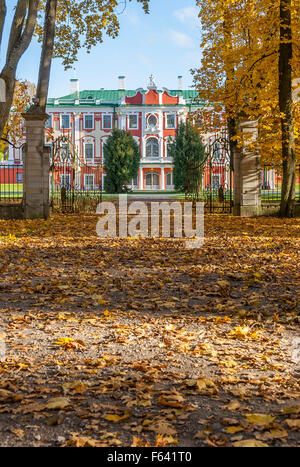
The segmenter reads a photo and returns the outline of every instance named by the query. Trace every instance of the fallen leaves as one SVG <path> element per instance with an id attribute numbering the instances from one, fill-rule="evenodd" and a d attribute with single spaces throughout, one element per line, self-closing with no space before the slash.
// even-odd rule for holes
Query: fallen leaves
<path id="1" fill-rule="evenodd" d="M 224 406 L 224 409 L 231 411 L 236 411 L 240 410 L 241 406 L 240 402 L 238 400 L 234 400 L 229 403 L 229 404 Z"/>
<path id="2" fill-rule="evenodd" d="M 95 234 L 95 217 L 60 216 L 53 216 L 46 227 L 44 221 L 0 222 L 3 236 L 18 235 L 0 250 L 0 258 L 6 265 L 1 270 L 3 300 L 0 312 L 5 330 L 6 360 L 0 364 L 0 414 L 9 417 L 12 429 L 7 436 L 11 443 L 22 444 L 81 446 L 122 446 L 126 445 L 157 446 L 179 445 L 188 441 L 192 446 L 278 446 L 295 444 L 298 435 L 300 406 L 296 403 L 299 387 L 291 361 L 290 344 L 297 332 L 296 280 L 299 248 L 295 234 L 299 230 L 294 221 L 262 220 L 250 219 L 248 228 L 237 219 L 225 216 L 207 217 L 206 222 L 206 243 L 199 251 L 187 252 L 181 242 L 153 239 L 129 241 L 121 239 L 99 241 Z M 242 236 L 240 230 L 251 231 Z"/>
<path id="3" fill-rule="evenodd" d="M 53 410 L 60 410 L 65 408 L 69 406 L 70 404 L 70 399 L 65 397 L 56 397 L 58 398 L 53 398 L 48 401 L 45 407 L 46 409 Z"/>
<path id="4" fill-rule="evenodd" d="M 300 419 L 286 419 L 285 422 L 289 427 L 290 428 L 293 430 L 300 430 Z"/>
<path id="5" fill-rule="evenodd" d="M 86 346 L 86 345 L 82 340 L 78 339 L 75 340 L 71 338 L 67 338 L 63 337 L 55 341 L 54 344 L 55 345 L 63 347 L 64 350 L 77 350 L 81 348 Z"/>
<path id="6" fill-rule="evenodd" d="M 117 423 L 123 422 L 125 420 L 129 418 L 130 418 L 131 414 L 130 412 L 126 412 L 124 415 L 120 416 L 116 414 L 110 414 L 105 416 L 105 418 L 107 421 L 111 421 Z"/>
<path id="7" fill-rule="evenodd" d="M 233 446 L 236 447 L 245 447 L 249 448 L 250 447 L 268 447 L 268 445 L 258 440 L 254 439 L 246 439 L 248 440 L 237 441 L 233 443 Z"/>
<path id="8" fill-rule="evenodd" d="M 241 339 L 258 339 L 259 336 L 257 331 L 252 332 L 250 328 L 248 326 L 240 327 L 242 326 L 237 326 L 229 332 L 229 336 L 232 338 Z"/>
<path id="9" fill-rule="evenodd" d="M 158 434 L 166 436 L 172 436 L 177 434 L 177 430 L 174 428 L 172 424 L 166 421 L 162 420 L 158 420 L 158 421 L 151 422 L 147 425 L 147 429 L 148 431 L 152 431 Z"/>
<path id="10" fill-rule="evenodd" d="M 229 434 L 234 434 L 245 430 L 245 428 L 241 426 L 231 426 L 226 428 L 226 432 Z"/>
<path id="11" fill-rule="evenodd" d="M 263 427 L 270 425 L 275 419 L 275 417 L 269 415 L 263 414 L 248 414 L 250 415 L 246 415 L 247 422 L 251 424 L 261 426 L 265 426 Z"/>

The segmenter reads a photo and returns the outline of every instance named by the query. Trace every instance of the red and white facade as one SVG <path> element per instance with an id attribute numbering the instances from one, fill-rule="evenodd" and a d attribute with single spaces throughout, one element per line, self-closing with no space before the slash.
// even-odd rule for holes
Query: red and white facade
<path id="1" fill-rule="evenodd" d="M 51 135 L 53 139 L 64 135 L 71 139 L 75 142 L 78 154 L 87 165 L 98 165 L 104 162 L 104 144 L 114 127 L 127 131 L 132 134 L 140 148 L 141 158 L 138 176 L 132 183 L 132 188 L 136 190 L 173 190 L 173 162 L 170 156 L 170 146 L 174 141 L 179 123 L 186 119 L 191 106 L 186 103 L 181 91 L 158 90 L 152 76 L 147 90 L 125 91 L 124 87 L 124 77 L 119 77 L 119 91 L 108 91 L 100 90 L 98 94 L 110 101 L 106 103 L 101 99 L 97 99 L 97 91 L 86 91 L 80 92 L 78 80 L 72 80 L 72 94 L 66 98 L 48 100 L 47 113 L 51 116 L 47 126 L 52 128 Z M 94 185 L 96 189 L 99 181 L 94 179 Z M 87 183 L 91 184 L 91 179 L 87 177 Z M 103 174 L 102 186 L 104 186 L 104 180 L 105 174 Z M 179 88 L 181 85 L 181 77 L 179 77 Z M 80 183 L 86 183 L 83 179 Z"/>

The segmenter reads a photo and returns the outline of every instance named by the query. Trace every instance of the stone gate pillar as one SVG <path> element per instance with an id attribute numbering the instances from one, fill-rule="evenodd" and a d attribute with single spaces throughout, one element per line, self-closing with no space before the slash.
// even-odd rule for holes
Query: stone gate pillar
<path id="1" fill-rule="evenodd" d="M 242 148 L 236 148 L 234 152 L 234 207 L 233 212 L 235 216 L 248 217 L 258 215 L 261 213 L 261 159 L 258 150 L 253 150 L 249 145 L 249 143 L 255 141 L 257 138 L 258 128 L 257 121 L 240 121 L 240 130 L 243 135 L 246 136 L 246 142 Z"/>
<path id="2" fill-rule="evenodd" d="M 42 218 L 46 219 L 50 214 L 50 196 L 49 183 L 50 155 L 51 149 L 44 146 L 45 134 L 45 121 L 50 117 L 34 107 L 22 115 L 25 121 L 26 135 L 26 144 L 24 150 L 23 172 L 24 202 L 24 212 L 25 218 Z"/>

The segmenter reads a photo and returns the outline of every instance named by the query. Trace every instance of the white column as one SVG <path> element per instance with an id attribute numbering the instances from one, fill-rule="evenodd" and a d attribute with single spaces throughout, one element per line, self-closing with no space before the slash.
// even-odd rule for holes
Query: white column
<path id="1" fill-rule="evenodd" d="M 146 156 L 146 138 L 144 137 L 142 137 L 142 158 L 143 160 Z"/>
<path id="2" fill-rule="evenodd" d="M 122 130 L 126 130 L 126 117 L 127 119 L 126 113 L 119 113 L 119 129 Z"/>
<path id="3" fill-rule="evenodd" d="M 160 137 L 160 159 L 163 159 L 164 141 L 163 137 Z"/>
<path id="4" fill-rule="evenodd" d="M 143 188 L 143 171 L 141 166 L 140 165 L 139 172 L 139 189 L 142 190 Z"/>
<path id="5" fill-rule="evenodd" d="M 75 113 L 74 116 L 74 134 L 75 142 L 74 142 L 79 156 L 80 150 L 80 113 Z"/>
<path id="6" fill-rule="evenodd" d="M 163 168 L 161 168 L 161 189 L 163 189 L 164 191 L 165 187 L 165 169 Z"/>
<path id="7" fill-rule="evenodd" d="M 80 147 L 80 118 L 81 114 L 79 112 L 74 114 L 74 140 L 75 138 L 74 144 L 77 152 L 76 157 L 81 158 Z M 75 182 L 75 188 L 80 188 L 81 182 L 81 176 L 80 171 L 81 163 L 78 167 L 76 163 Z"/>

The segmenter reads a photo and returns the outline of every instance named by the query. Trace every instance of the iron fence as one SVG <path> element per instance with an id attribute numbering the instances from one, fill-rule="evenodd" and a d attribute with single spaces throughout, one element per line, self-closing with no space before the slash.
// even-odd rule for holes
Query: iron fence
<path id="1" fill-rule="evenodd" d="M 261 200 L 263 205 L 267 205 L 271 206 L 280 204 L 281 197 L 282 179 L 282 166 L 278 165 L 272 165 L 268 164 L 263 166 L 261 173 Z M 295 199 L 297 203 L 300 203 L 300 165 L 296 165 L 296 174 L 295 178 L 296 186 L 296 195 Z"/>
<path id="2" fill-rule="evenodd" d="M 0 204 L 21 204 L 23 197 L 23 164 L 4 164 L 0 163 Z"/>
<path id="3" fill-rule="evenodd" d="M 58 164 L 53 164 L 51 168 L 50 175 L 51 208 L 56 211 L 67 212 L 95 212 L 98 204 L 102 201 L 102 181 L 103 169 L 101 165 L 90 166 L 85 164 L 73 166 L 68 163 L 65 164 L 62 163 Z"/>
<path id="4" fill-rule="evenodd" d="M 203 201 L 205 212 L 230 213 L 233 207 L 233 170 L 230 158 L 230 149 L 228 140 L 225 135 L 217 136 L 207 145 L 205 159 L 197 166 L 192 163 L 187 167 L 185 185 L 184 189 L 187 197 L 196 200 Z"/>

